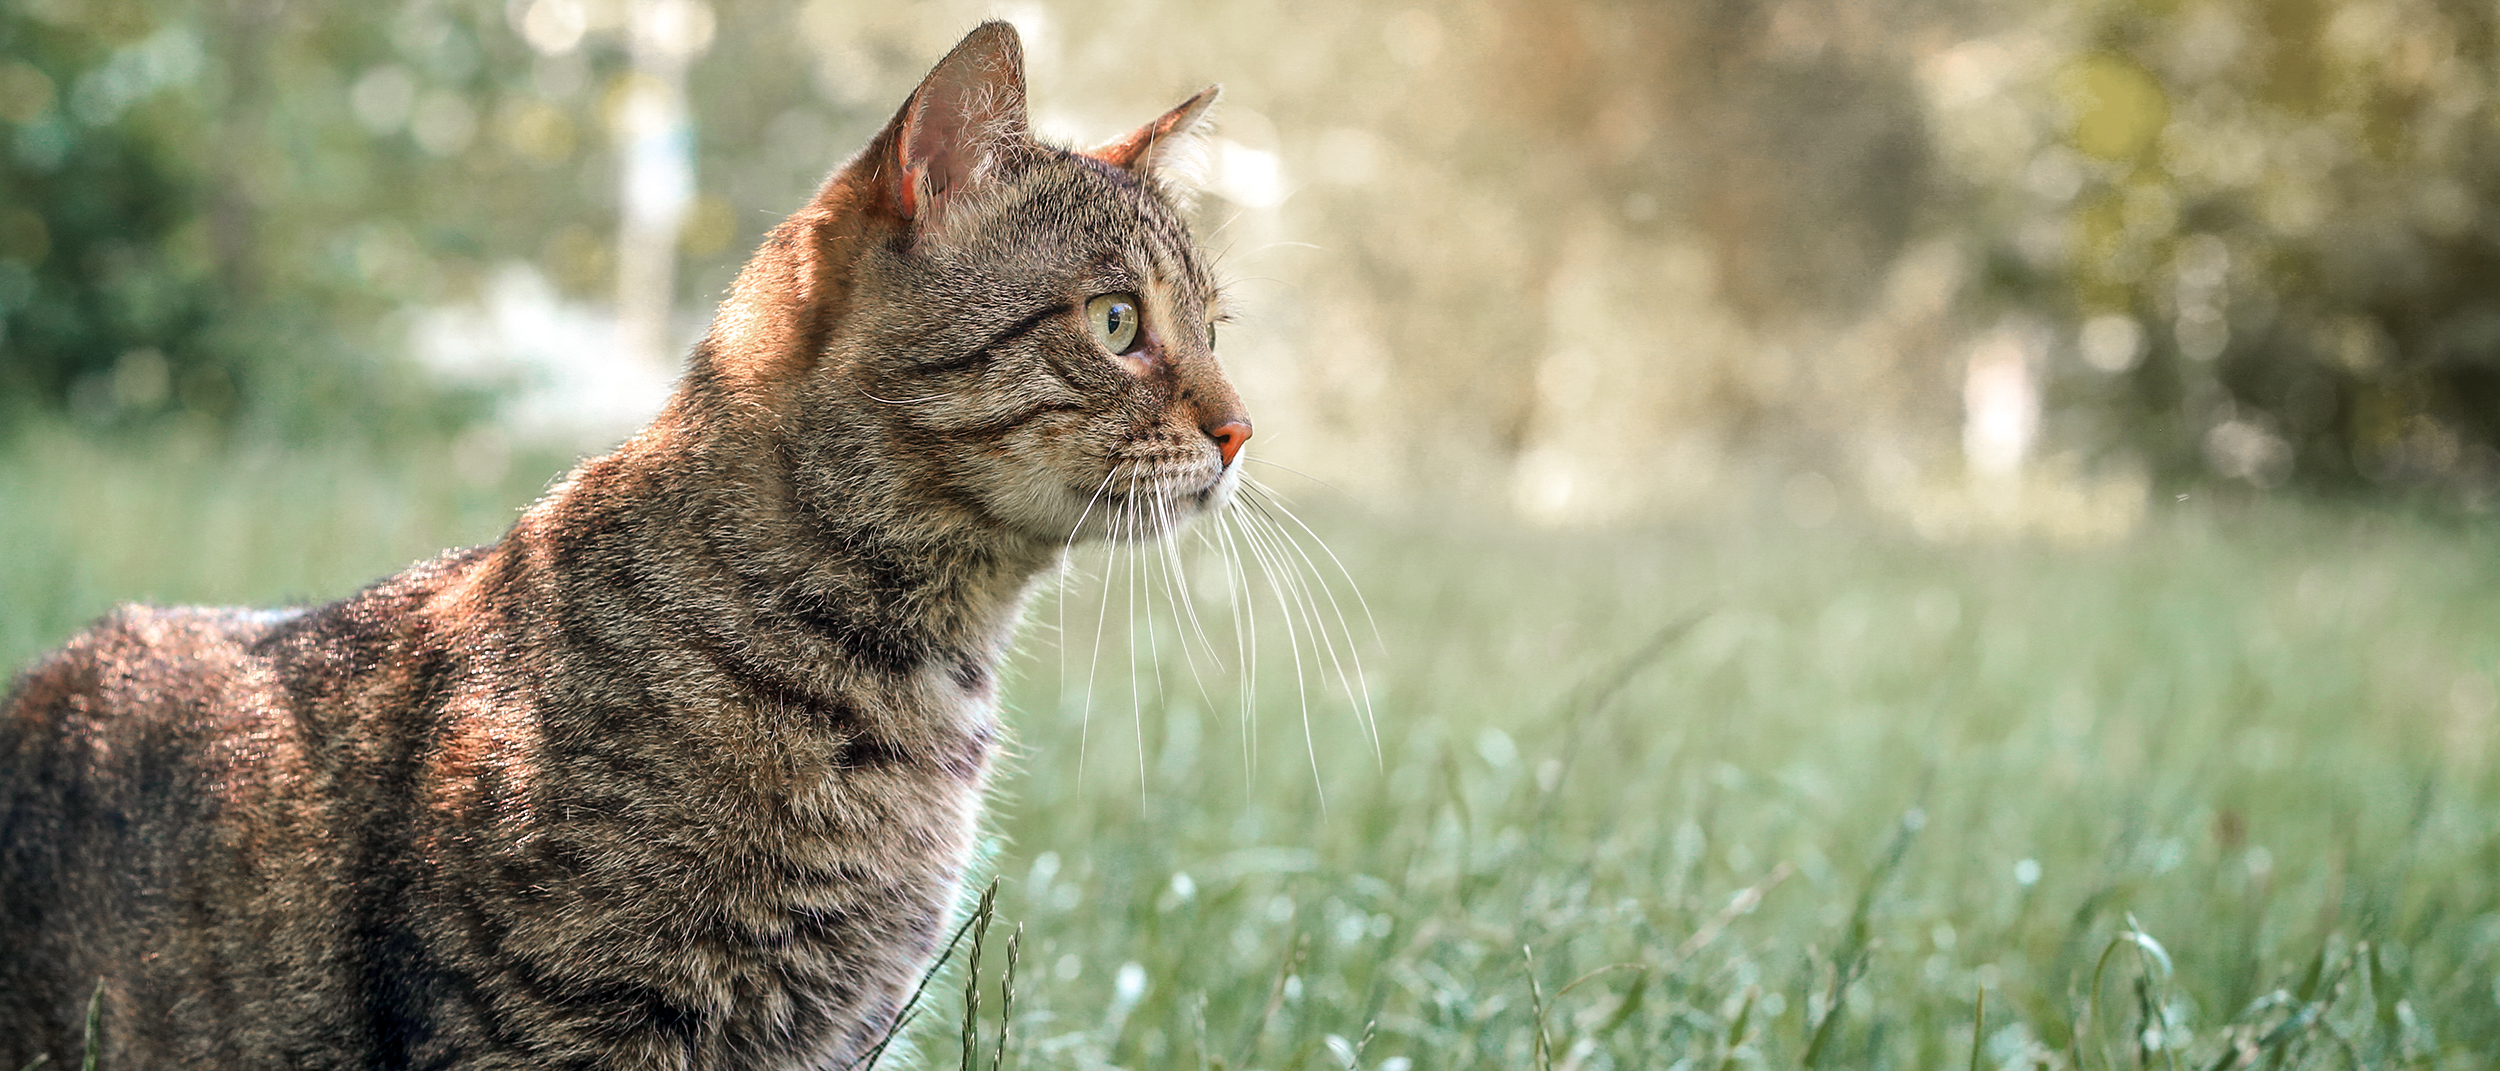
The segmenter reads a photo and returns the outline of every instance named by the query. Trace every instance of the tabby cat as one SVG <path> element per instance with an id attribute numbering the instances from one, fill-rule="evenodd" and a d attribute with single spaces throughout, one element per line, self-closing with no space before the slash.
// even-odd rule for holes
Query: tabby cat
<path id="1" fill-rule="evenodd" d="M 20 676 L 0 716 L 0 1071 L 77 1060 L 90 996 L 100 991 L 104 1068 L 840 1068 L 886 1034 L 954 909 L 998 739 L 996 676 L 1030 592 L 1076 540 L 1157 537 L 1228 498 L 1251 426 L 1212 354 L 1215 288 L 1177 205 L 1178 168 L 1215 88 L 1111 144 L 1081 154 L 1037 143 L 1028 131 L 1020 44 L 1011 26 L 985 23 L 945 56 L 877 137 L 764 241 L 733 287 L 662 414 L 613 453 L 583 463 L 492 545 L 449 553 L 324 607 L 277 612 L 123 607 Z"/>

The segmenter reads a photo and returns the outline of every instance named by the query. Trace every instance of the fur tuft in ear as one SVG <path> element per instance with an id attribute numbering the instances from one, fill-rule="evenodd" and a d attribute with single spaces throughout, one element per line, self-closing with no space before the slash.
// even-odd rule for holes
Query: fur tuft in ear
<path id="1" fill-rule="evenodd" d="M 1176 192 L 1192 192 L 1205 179 L 1207 114 L 1222 93 L 1220 84 L 1206 88 L 1162 116 L 1132 132 L 1090 151 L 1087 155 L 1155 181 Z"/>
<path id="2" fill-rule="evenodd" d="M 1026 90 L 1019 34 L 1006 22 L 989 21 L 972 30 L 929 74 L 895 118 L 893 201 L 903 216 L 925 226 L 943 217 L 948 201 L 979 185 L 1006 150 L 1029 141 Z"/>

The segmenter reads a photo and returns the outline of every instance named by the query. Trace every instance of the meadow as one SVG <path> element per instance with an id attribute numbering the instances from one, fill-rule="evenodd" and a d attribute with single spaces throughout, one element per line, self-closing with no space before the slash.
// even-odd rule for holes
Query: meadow
<path id="1" fill-rule="evenodd" d="M 1334 553 L 1260 544 L 1312 597 L 1278 602 L 1248 558 L 1249 597 L 1229 588 L 1219 544 L 1194 541 L 1175 559 L 1094 551 L 1034 611 L 1008 696 L 1015 755 L 998 781 L 986 861 L 996 891 L 880 1067 L 1229 1069 L 2489 1067 L 2500 1048 L 2500 570 L 2500 536 L 2487 519 L 2271 497 L 2166 499 L 2132 538 L 2082 551 L 2016 540 L 1938 546 L 1866 516 L 1804 531 L 1778 517 L 1560 534 L 1464 515 L 1384 517 L 1283 473 L 1265 474 Z M 335 597 L 445 546 L 491 539 L 566 460 L 529 454 L 255 450 L 172 436 L 116 446 L 37 426 L 0 445 L 0 658 L 14 669 L 118 601 L 269 604 Z"/>

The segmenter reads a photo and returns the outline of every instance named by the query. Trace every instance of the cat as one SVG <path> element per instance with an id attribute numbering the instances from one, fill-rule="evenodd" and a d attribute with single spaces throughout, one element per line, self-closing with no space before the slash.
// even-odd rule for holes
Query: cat
<path id="1" fill-rule="evenodd" d="M 1252 427 L 1213 353 L 1218 290 L 1184 220 L 1184 168 L 1216 86 L 1113 143 L 1080 154 L 1038 143 L 1029 132 L 1018 35 L 997 21 L 979 26 L 935 66 L 877 137 L 761 242 L 657 419 L 610 454 L 583 462 L 491 545 L 451 552 L 328 605 L 291 611 L 122 607 L 20 675 L 0 715 L 0 1070 L 79 1058 L 90 995 L 99 993 L 103 1067 L 841 1068 L 887 1034 L 955 908 L 999 738 L 996 681 L 1026 599 L 1076 541 L 1159 537 L 1229 499 Z"/>

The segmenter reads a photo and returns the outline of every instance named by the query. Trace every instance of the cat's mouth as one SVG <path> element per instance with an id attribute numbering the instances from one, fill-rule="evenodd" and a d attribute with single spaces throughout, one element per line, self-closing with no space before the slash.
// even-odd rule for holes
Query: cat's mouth
<path id="1" fill-rule="evenodd" d="M 1082 524 L 1082 535 L 1095 538 L 1150 539 L 1164 536 L 1199 516 L 1221 509 L 1235 485 L 1234 466 L 1214 466 L 1193 462 L 1134 462 L 1115 465 L 1094 492 L 1087 512 L 1092 521 Z"/>

